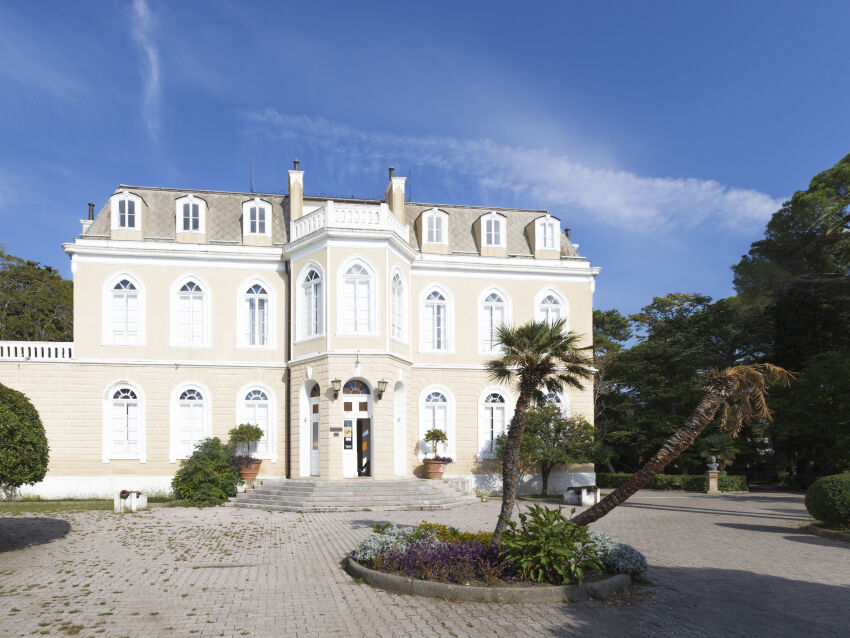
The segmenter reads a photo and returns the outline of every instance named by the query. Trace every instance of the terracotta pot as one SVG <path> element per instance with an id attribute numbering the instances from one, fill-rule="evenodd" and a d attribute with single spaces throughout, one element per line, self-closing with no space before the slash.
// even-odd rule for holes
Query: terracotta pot
<path id="1" fill-rule="evenodd" d="M 257 475 L 261 464 L 261 460 L 255 460 L 249 465 L 241 466 L 237 467 L 241 478 L 247 482 L 253 483 L 253 482 Z"/>
<path id="2" fill-rule="evenodd" d="M 425 477 L 428 479 L 438 479 L 442 477 L 445 468 L 445 464 L 444 462 L 431 459 L 424 459 L 423 461 L 425 468 Z"/>

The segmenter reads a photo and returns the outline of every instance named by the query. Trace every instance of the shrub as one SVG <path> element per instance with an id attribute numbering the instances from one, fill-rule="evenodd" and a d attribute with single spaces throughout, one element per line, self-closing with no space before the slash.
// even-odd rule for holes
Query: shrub
<path id="1" fill-rule="evenodd" d="M 177 497 L 186 500 L 191 504 L 200 506 L 216 505 L 237 494 L 237 486 L 243 482 L 232 460 L 232 450 L 217 438 L 207 438 L 198 443 L 194 452 L 190 457 L 181 461 L 179 470 L 172 481 L 172 486 Z"/>
<path id="2" fill-rule="evenodd" d="M 628 574 L 633 577 L 639 577 L 645 574 L 648 568 L 648 563 L 643 554 L 629 545 L 623 543 L 605 533 L 589 530 L 588 535 L 596 547 L 602 562 L 608 572 Z"/>
<path id="3" fill-rule="evenodd" d="M 264 435 L 264 431 L 258 426 L 248 423 L 243 423 L 234 428 L 229 431 L 229 445 L 241 456 L 250 456 L 251 447 L 261 440 Z"/>
<path id="4" fill-rule="evenodd" d="M 11 491 L 25 484 L 33 484 L 43 480 L 46 473 L 49 459 L 49 448 L 43 424 L 37 411 L 24 394 L 0 384 L 0 487 L 5 491 Z"/>
<path id="5" fill-rule="evenodd" d="M 482 580 L 492 585 L 500 580 L 504 567 L 500 559 L 498 546 L 474 541 L 458 542 L 439 542 L 433 536 L 410 540 L 405 546 L 376 554 L 373 566 L 381 571 L 400 572 L 414 578 L 444 582 L 467 583 L 474 580 Z"/>
<path id="6" fill-rule="evenodd" d="M 415 532 L 415 528 L 380 525 L 373 527 L 375 531 L 358 544 L 351 555 L 358 563 L 368 566 L 373 565 L 376 556 L 386 554 L 393 551 L 404 551 Z M 420 540 L 424 540 L 424 536 L 420 536 Z"/>
<path id="7" fill-rule="evenodd" d="M 657 474 L 647 484 L 646 489 L 667 490 L 680 490 L 698 492 L 706 492 L 708 478 L 705 474 L 685 475 Z M 746 477 L 742 475 L 728 475 L 724 472 L 720 472 L 718 476 L 718 486 L 721 491 L 747 491 Z M 631 478 L 634 474 L 626 473 L 597 473 L 596 478 L 598 488 L 615 489 Z"/>
<path id="8" fill-rule="evenodd" d="M 814 518 L 830 526 L 850 528 L 850 473 L 846 473 L 823 477 L 817 480 L 808 488 L 805 499 L 806 508 Z"/>
<path id="9" fill-rule="evenodd" d="M 435 536 L 440 542 L 479 542 L 484 544 L 488 544 L 492 543 L 493 534 L 481 531 L 477 532 L 462 532 L 453 527 L 422 521 L 413 531 L 414 537 Z"/>
<path id="10" fill-rule="evenodd" d="M 603 566 L 585 527 L 573 524 L 564 516 L 560 509 L 555 510 L 533 505 L 528 511 L 519 513 L 520 525 L 510 520 L 502 535 L 500 556 L 503 560 L 511 563 L 520 575 L 530 580 L 561 585 L 576 581 L 582 583 L 585 569 L 602 570 Z"/>

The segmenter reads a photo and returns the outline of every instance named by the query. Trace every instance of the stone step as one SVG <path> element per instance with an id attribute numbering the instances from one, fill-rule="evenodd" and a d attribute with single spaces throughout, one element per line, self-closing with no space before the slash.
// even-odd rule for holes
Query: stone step
<path id="1" fill-rule="evenodd" d="M 447 495 L 441 498 L 420 499 L 413 501 L 395 498 L 372 498 L 352 499 L 348 501 L 335 500 L 327 501 L 308 499 L 277 498 L 272 499 L 251 495 L 243 498 L 236 498 L 236 503 L 273 504 L 311 507 L 338 506 L 353 506 L 360 507 L 364 506 L 401 505 L 421 506 L 428 505 L 437 505 L 452 502 L 476 502 L 476 499 Z"/>
<path id="2" fill-rule="evenodd" d="M 450 493 L 457 494 L 463 494 L 463 492 L 456 490 L 418 490 L 414 491 L 392 490 L 380 490 L 362 491 L 342 490 L 330 492 L 331 491 L 291 491 L 291 490 L 259 488 L 252 490 L 252 493 L 261 494 L 265 494 L 271 496 L 286 496 L 309 497 L 335 499 L 365 495 L 378 495 L 401 496 L 409 498 L 427 497 L 433 495 Z"/>
<path id="3" fill-rule="evenodd" d="M 230 503 L 229 506 L 242 508 L 259 509 L 274 511 L 308 513 L 358 511 L 428 511 L 445 510 L 470 504 L 466 501 L 454 501 L 443 504 L 435 505 L 390 505 L 384 506 L 360 505 L 317 506 L 313 507 L 301 505 L 290 505 L 258 504 L 247 502 L 238 502 Z"/>

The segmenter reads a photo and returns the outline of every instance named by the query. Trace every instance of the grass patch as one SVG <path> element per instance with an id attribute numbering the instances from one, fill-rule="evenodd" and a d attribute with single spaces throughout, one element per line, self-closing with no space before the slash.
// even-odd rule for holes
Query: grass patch
<path id="1" fill-rule="evenodd" d="M 46 513 L 77 512 L 97 510 L 113 510 L 113 504 L 112 500 L 81 500 L 79 501 L 8 501 L 0 502 L 0 514 L 6 514 L 17 515 L 31 513 Z"/>

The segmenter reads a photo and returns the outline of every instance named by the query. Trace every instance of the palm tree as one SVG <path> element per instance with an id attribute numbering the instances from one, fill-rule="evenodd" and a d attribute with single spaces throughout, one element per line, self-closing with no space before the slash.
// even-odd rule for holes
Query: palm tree
<path id="1" fill-rule="evenodd" d="M 719 412 L 719 426 L 735 437 L 738 433 L 743 423 L 751 418 L 764 420 L 772 418 L 766 402 L 767 388 L 774 384 L 788 385 L 794 374 L 774 365 L 765 363 L 732 367 L 722 371 L 712 370 L 706 375 L 703 396 L 681 429 L 671 436 L 656 454 L 628 480 L 595 505 L 570 520 L 576 524 L 587 525 L 599 519 L 628 498 L 646 484 L 691 445 L 702 431 Z"/>
<path id="2" fill-rule="evenodd" d="M 580 347 L 581 335 L 564 333 L 565 319 L 551 323 L 544 321 L 532 321 L 515 327 L 499 326 L 498 339 L 502 350 L 501 356 L 486 363 L 491 379 L 497 382 L 515 385 L 518 393 L 514 414 L 508 429 L 504 450 L 503 465 L 503 490 L 501 511 L 494 534 L 494 540 L 498 541 L 512 514 L 516 498 L 520 446 L 525 426 L 526 412 L 532 401 L 542 399 L 542 390 L 558 393 L 565 387 L 583 389 L 582 381 L 593 376 L 592 359 L 586 352 L 591 346 Z"/>

